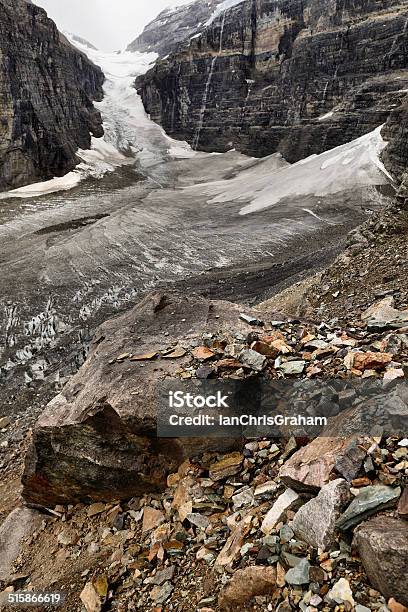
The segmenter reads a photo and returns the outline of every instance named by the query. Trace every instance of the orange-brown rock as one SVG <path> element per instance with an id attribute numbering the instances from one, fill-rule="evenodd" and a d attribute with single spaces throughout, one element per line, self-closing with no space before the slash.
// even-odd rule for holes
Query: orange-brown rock
<path id="1" fill-rule="evenodd" d="M 241 607 L 250 601 L 253 597 L 263 595 L 272 595 L 276 587 L 276 569 L 271 567 L 250 566 L 236 572 L 231 580 L 221 592 L 218 599 L 219 606 L 223 610 L 228 610 L 235 611 L 241 609 Z"/>

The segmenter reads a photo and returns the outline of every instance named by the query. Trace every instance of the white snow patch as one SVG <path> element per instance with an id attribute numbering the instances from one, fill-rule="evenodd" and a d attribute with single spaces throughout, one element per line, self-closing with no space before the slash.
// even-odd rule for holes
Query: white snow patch
<path id="1" fill-rule="evenodd" d="M 284 198 L 311 195 L 322 197 L 351 189 L 365 186 L 386 184 L 393 180 L 380 160 L 380 154 L 387 145 L 381 135 L 382 125 L 372 132 L 344 145 L 335 148 L 319 155 L 314 155 L 302 161 L 277 171 L 270 176 L 270 184 L 255 196 L 250 203 L 241 209 L 240 214 L 243 215 L 265 209 L 276 204 Z"/>
<path id="2" fill-rule="evenodd" d="M 293 198 L 304 196 L 324 196 L 365 186 L 386 184 L 393 180 L 380 160 L 380 154 L 387 145 L 381 135 L 382 125 L 374 131 L 351 142 L 318 155 L 315 154 L 292 165 L 285 161 L 280 154 L 274 154 L 250 163 L 232 178 L 199 185 L 193 188 L 209 197 L 209 203 L 220 203 L 235 202 L 245 204 L 240 211 L 241 215 L 258 211 L 275 205 L 285 198 Z M 309 209 L 308 214 L 313 214 Z"/>
<path id="3" fill-rule="evenodd" d="M 61 177 L 55 177 L 49 180 L 32 184 L 15 189 L 0 195 L 0 200 L 9 197 L 25 198 L 36 197 L 52 193 L 71 189 L 78 185 L 84 177 L 102 178 L 107 172 L 111 172 L 119 166 L 129 162 L 129 158 L 127 158 L 111 145 L 103 140 L 92 137 L 91 149 L 87 150 L 78 150 L 77 155 L 82 161 L 78 164 L 74 170 Z"/>
<path id="4" fill-rule="evenodd" d="M 282 169 L 291 165 L 283 159 L 281 155 L 278 153 L 259 159 L 252 158 L 244 168 L 240 170 L 236 176 L 230 179 L 217 181 L 205 184 L 199 184 L 195 188 L 206 195 L 213 196 L 210 203 L 220 203 L 233 201 L 240 202 L 246 202 L 253 199 L 257 193 L 262 193 L 263 190 L 271 186 L 271 178 Z"/>
<path id="5" fill-rule="evenodd" d="M 218 16 L 241 3 L 246 0 L 223 0 L 225 1 L 220 4 L 219 4 L 209 19 L 205 24 L 205 26 L 208 26 L 212 24 L 214 20 L 218 18 Z"/>
<path id="6" fill-rule="evenodd" d="M 332 111 L 329 112 L 323 115 L 318 118 L 319 121 L 323 121 L 327 119 L 332 117 L 334 114 L 334 112 Z"/>

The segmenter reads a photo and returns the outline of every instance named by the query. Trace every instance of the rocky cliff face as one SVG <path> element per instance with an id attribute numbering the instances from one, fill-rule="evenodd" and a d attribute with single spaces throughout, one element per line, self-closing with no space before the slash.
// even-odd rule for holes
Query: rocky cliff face
<path id="1" fill-rule="evenodd" d="M 389 139 L 389 144 L 384 153 L 384 159 L 385 163 L 393 172 L 400 184 L 398 195 L 404 199 L 408 198 L 408 97 L 407 95 L 401 105 L 396 104 L 394 109 L 391 113 L 384 130 L 385 138 Z"/>
<path id="2" fill-rule="evenodd" d="M 76 149 L 90 147 L 90 133 L 99 136 L 103 135 L 100 115 L 93 106 L 93 99 L 102 99 L 103 73 L 61 35 L 44 10 L 23 0 L 0 0 L 0 191 L 63 174 L 76 166 Z"/>
<path id="3" fill-rule="evenodd" d="M 401 139 L 407 130 L 398 121 L 408 85 L 408 2 L 404 0 L 246 0 L 221 14 L 184 48 L 159 63 L 136 82 L 148 113 L 174 137 L 188 140 L 197 149 L 224 151 L 233 147 L 258 157 L 278 150 L 291 162 L 351 140 L 386 122 L 392 109 L 394 118 L 389 127 L 390 134 Z M 396 145 L 387 155 L 399 174 L 404 161 Z"/>
<path id="4" fill-rule="evenodd" d="M 156 52 L 162 57 L 176 50 L 182 45 L 188 44 L 191 37 L 197 34 L 210 17 L 222 0 L 198 0 L 185 6 L 174 8 L 169 8 L 161 12 L 155 20 L 148 24 L 140 36 L 135 39 L 128 47 L 127 50 L 133 52 Z"/>

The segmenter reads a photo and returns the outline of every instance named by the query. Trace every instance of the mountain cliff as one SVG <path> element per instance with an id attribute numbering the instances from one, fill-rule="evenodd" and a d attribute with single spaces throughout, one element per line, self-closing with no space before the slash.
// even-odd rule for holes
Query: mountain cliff
<path id="1" fill-rule="evenodd" d="M 102 87 L 104 76 L 101 70 L 90 62 L 85 55 L 76 50 L 60 32 L 44 10 L 23 0 L 0 0 L 1 21 L 0 28 L 0 190 L 5 190 L 63 174 L 75 167 L 77 162 L 75 153 L 78 148 L 90 148 L 91 134 L 102 136 L 103 132 L 100 114 L 93 106 L 93 100 L 101 100 L 103 96 Z"/>
<path id="2" fill-rule="evenodd" d="M 170 7 L 161 12 L 156 19 L 146 26 L 143 32 L 128 46 L 127 50 L 131 52 L 156 52 L 162 57 L 176 50 L 182 45 L 188 42 L 192 36 L 196 34 L 210 18 L 212 14 L 223 0 L 196 0 L 196 1 L 184 6 L 173 8 Z"/>
<path id="3" fill-rule="evenodd" d="M 408 2 L 404 0 L 246 0 L 222 11 L 229 3 L 223 3 L 199 34 L 167 58 L 158 61 L 152 70 L 137 79 L 136 84 L 147 111 L 171 136 L 189 141 L 196 149 L 224 151 L 234 147 L 250 155 L 262 156 L 279 150 L 290 163 L 352 140 L 391 119 L 388 131 L 391 136 L 399 139 L 407 130 L 399 121 L 407 95 L 408 83 Z M 386 155 L 398 175 L 407 161 L 406 150 L 395 144 Z"/>

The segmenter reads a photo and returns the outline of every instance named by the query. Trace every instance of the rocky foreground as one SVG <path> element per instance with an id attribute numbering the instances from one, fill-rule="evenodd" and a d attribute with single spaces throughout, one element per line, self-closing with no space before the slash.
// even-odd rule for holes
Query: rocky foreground
<path id="1" fill-rule="evenodd" d="M 306 381 L 377 380 L 386 391 L 384 410 L 398 408 L 406 415 L 408 397 L 398 384 L 408 373 L 408 310 L 395 309 L 389 296 L 371 305 L 355 328 L 296 320 L 270 312 L 261 314 L 234 304 L 172 294 L 153 294 L 131 311 L 99 328 L 87 363 L 49 405 L 35 428 L 23 478 L 23 506 L 12 513 L 0 530 L 0 540 L 4 553 L 0 565 L 0 577 L 3 590 L 52 588 L 66 593 L 65 610 L 78 610 L 82 604 L 88 612 L 104 610 L 275 610 L 402 611 L 407 609 L 408 517 L 408 439 L 394 435 L 325 435 L 312 441 L 299 437 L 242 440 L 192 439 L 155 439 L 155 390 L 163 380 L 278 380 Z M 348 406 L 335 417 L 345 432 L 357 402 L 339 393 L 336 402 Z M 315 406 L 326 404 L 322 391 L 309 402 Z"/>

